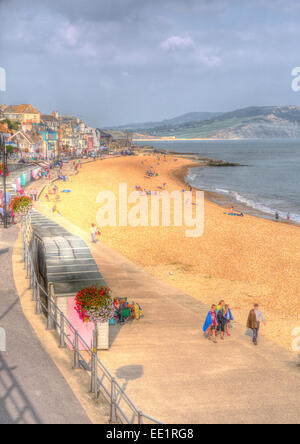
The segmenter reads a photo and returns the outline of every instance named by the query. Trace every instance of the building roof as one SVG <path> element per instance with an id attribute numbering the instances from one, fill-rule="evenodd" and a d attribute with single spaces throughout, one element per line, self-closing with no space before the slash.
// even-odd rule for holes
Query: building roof
<path id="1" fill-rule="evenodd" d="M 10 113 L 19 114 L 39 114 L 39 111 L 31 105 L 29 104 L 22 104 L 20 105 L 14 105 L 8 106 L 4 111 L 3 109 L 3 114 L 12 114 Z"/>
<path id="2" fill-rule="evenodd" d="M 10 138 L 12 139 L 16 137 L 16 136 L 20 136 L 27 140 L 27 142 L 31 144 L 36 143 L 38 143 L 42 141 L 42 137 L 36 133 L 34 132 L 28 132 L 18 131 Z"/>
<path id="3" fill-rule="evenodd" d="M 47 122 L 51 122 L 56 123 L 58 124 L 59 122 L 57 118 L 51 115 L 41 115 L 41 117 L 42 121 Z"/>

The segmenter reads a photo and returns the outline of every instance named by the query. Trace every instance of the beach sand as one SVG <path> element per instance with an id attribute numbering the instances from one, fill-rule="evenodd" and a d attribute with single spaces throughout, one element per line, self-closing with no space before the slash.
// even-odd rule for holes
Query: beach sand
<path id="1" fill-rule="evenodd" d="M 198 238 L 189 238 L 185 237 L 186 227 L 102 227 L 101 241 L 142 267 L 159 279 L 166 282 L 209 305 L 223 299 L 232 306 L 235 320 L 245 326 L 249 310 L 256 301 L 260 304 L 267 320 L 267 326 L 262 328 L 262 334 L 288 349 L 291 349 L 293 328 L 300 327 L 300 279 L 299 275 L 300 253 L 300 243 L 299 228 L 295 226 L 266 220 L 246 215 L 244 218 L 227 216 L 223 213 L 227 210 L 205 199 L 205 225 L 204 234 Z M 72 181 L 63 185 L 58 183 L 60 191 L 65 188 L 70 189 L 72 193 L 67 194 L 60 192 L 61 200 L 56 206 L 63 216 L 82 229 L 89 233 L 91 223 L 96 221 L 96 214 L 101 205 L 96 203 L 97 194 L 102 191 L 114 191 L 117 196 L 119 183 L 128 183 L 128 192 L 134 191 L 136 184 L 148 190 L 156 190 L 163 182 L 167 182 L 167 191 L 181 190 L 185 186 L 184 177 L 192 162 L 185 159 L 178 159 L 174 156 L 160 157 L 160 162 L 155 155 L 129 157 L 108 159 L 84 165 L 77 176 L 73 176 Z M 160 175 L 150 179 L 145 177 L 145 172 L 151 165 Z M 50 208 L 55 204 L 42 197 L 41 201 Z"/>

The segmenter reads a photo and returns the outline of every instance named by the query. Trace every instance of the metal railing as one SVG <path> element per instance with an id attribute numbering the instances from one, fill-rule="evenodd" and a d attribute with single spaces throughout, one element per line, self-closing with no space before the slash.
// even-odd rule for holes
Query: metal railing
<path id="1" fill-rule="evenodd" d="M 46 330 L 56 330 L 59 336 L 59 348 L 66 348 L 68 343 L 74 354 L 74 358 L 73 369 L 82 369 L 86 371 L 90 374 L 90 390 L 94 395 L 97 400 L 101 397 L 108 402 L 110 412 L 109 416 L 110 422 L 114 423 L 131 424 L 163 424 L 152 418 L 136 408 L 123 389 L 105 366 L 99 359 L 97 353 L 97 332 L 94 332 L 93 339 L 93 347 L 91 348 L 57 305 L 49 294 L 44 289 L 40 284 L 36 273 L 33 260 L 29 250 L 29 238 L 31 237 L 30 218 L 29 214 L 22 222 L 23 261 L 25 266 L 26 275 L 29 280 L 33 295 L 32 300 L 36 303 L 35 315 L 46 315 L 47 320 L 46 325 Z M 84 349 L 82 352 L 82 345 Z"/>

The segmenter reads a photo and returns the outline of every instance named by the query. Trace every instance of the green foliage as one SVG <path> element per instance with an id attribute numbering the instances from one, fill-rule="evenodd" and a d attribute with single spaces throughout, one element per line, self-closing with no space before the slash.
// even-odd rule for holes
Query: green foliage
<path id="1" fill-rule="evenodd" d="M 12 145 L 7 145 L 6 148 L 8 154 L 13 154 L 15 150 L 15 147 L 11 146 Z"/>
<path id="2" fill-rule="evenodd" d="M 6 119 L 1 122 L 2 124 L 7 123 L 9 131 L 10 130 L 12 130 L 17 131 L 20 127 L 22 125 L 18 122 L 14 122 L 10 121 L 12 120 Z"/>

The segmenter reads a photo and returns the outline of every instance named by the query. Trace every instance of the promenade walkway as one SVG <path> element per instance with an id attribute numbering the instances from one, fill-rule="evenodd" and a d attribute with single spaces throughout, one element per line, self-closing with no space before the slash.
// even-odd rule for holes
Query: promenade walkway
<path id="1" fill-rule="evenodd" d="M 90 422 L 83 409 L 75 397 L 69 386 L 49 356 L 45 351 L 23 313 L 18 295 L 13 281 L 12 262 L 12 249 L 18 234 L 18 227 L 13 227 L 7 230 L 0 229 L 0 327 L 5 329 L 7 338 L 6 352 L 0 352 L 0 424 L 86 424 Z"/>
<path id="2" fill-rule="evenodd" d="M 144 310 L 145 318 L 120 327 L 116 326 L 111 329 L 111 350 L 100 352 L 100 358 L 126 389 L 127 394 L 139 408 L 161 421 L 167 423 L 300 423 L 300 361 L 298 356 L 283 349 L 262 337 L 259 347 L 255 348 L 245 333 L 245 327 L 234 324 L 233 336 L 222 343 L 212 344 L 202 336 L 202 327 L 208 308 L 196 300 L 159 281 L 116 252 L 98 242 L 91 250 L 103 276 L 115 295 L 139 302 Z M 75 234 L 80 236 L 90 245 L 89 236 L 84 232 L 58 215 L 54 219 Z M 42 204 L 38 204 L 39 210 L 52 217 Z"/>

